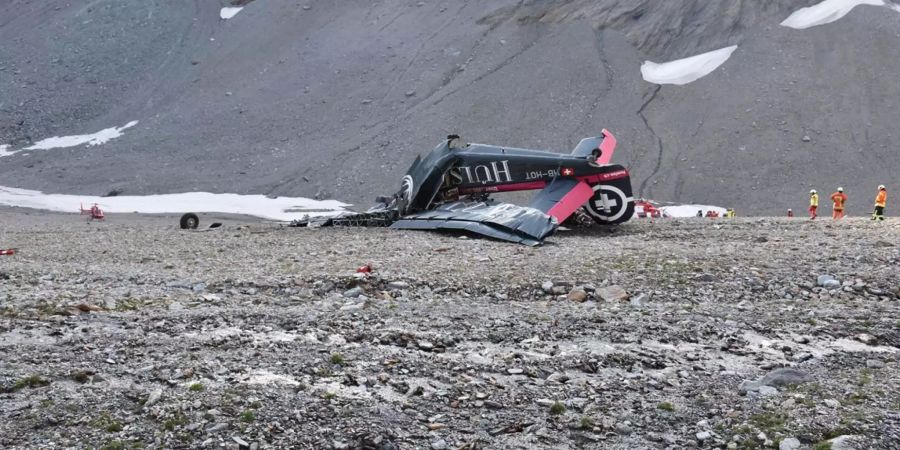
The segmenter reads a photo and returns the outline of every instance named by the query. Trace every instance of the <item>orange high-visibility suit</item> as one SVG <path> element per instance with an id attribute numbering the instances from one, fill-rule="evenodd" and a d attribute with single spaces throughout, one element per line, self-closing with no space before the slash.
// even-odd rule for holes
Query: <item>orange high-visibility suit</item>
<path id="1" fill-rule="evenodd" d="M 847 200 L 847 195 L 839 191 L 834 193 L 830 197 L 833 203 L 833 219 L 840 219 L 844 217 L 844 206 Z"/>
<path id="2" fill-rule="evenodd" d="M 884 210 L 886 206 L 887 192 L 885 188 L 881 187 L 876 197 L 875 202 L 875 210 L 873 214 L 872 220 L 884 220 Z"/>

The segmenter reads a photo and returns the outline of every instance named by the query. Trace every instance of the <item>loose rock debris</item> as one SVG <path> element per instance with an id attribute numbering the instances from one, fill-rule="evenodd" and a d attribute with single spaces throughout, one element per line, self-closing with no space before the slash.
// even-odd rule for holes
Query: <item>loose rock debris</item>
<path id="1" fill-rule="evenodd" d="M 830 440 L 833 448 L 895 448 L 900 439 L 898 348 L 900 341 L 900 250 L 878 241 L 900 242 L 900 223 L 851 220 L 836 224 L 754 219 L 635 222 L 612 234 L 583 231 L 558 234 L 544 247 L 530 248 L 487 240 L 391 230 L 291 229 L 276 226 L 198 234 L 177 232 L 171 222 L 131 221 L 69 227 L 48 216 L 39 230 L 4 217 L 4 237 L 30 250 L 3 262 L 0 295 L 0 445 L 4 448 L 418 448 L 808 448 Z M 378 269 L 362 274 L 355 273 L 362 263 Z M 838 231 L 840 241 L 823 235 Z"/>

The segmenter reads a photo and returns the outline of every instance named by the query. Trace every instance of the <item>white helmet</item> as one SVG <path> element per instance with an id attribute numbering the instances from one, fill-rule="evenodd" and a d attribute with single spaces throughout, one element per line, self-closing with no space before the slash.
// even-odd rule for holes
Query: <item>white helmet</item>
<path id="1" fill-rule="evenodd" d="M 816 190 L 814 189 L 812 190 L 810 190 L 810 194 L 815 194 L 816 192 Z"/>
<path id="2" fill-rule="evenodd" d="M 880 190 L 884 190 L 886 189 L 884 185 L 879 185 L 878 189 Z"/>
<path id="3" fill-rule="evenodd" d="M 837 190 L 839 192 L 843 192 L 843 188 L 842 187 L 838 187 Z"/>

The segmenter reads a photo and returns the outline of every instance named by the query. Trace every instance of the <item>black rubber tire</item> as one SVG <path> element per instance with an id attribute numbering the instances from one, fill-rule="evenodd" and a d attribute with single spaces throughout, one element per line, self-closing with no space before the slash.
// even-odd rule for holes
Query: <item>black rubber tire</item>
<path id="1" fill-rule="evenodd" d="M 194 229 L 198 228 L 199 224 L 199 219 L 197 215 L 193 213 L 187 213 L 182 215 L 180 219 L 180 229 Z"/>

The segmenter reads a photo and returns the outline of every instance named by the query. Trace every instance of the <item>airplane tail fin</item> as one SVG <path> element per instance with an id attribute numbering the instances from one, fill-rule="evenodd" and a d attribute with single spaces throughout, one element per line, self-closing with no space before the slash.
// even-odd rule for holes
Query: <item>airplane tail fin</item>
<path id="1" fill-rule="evenodd" d="M 582 139 L 572 152 L 572 155 L 590 157 L 594 159 L 598 165 L 605 165 L 611 162 L 617 142 L 615 137 L 608 130 L 604 129 L 601 136 Z"/>

